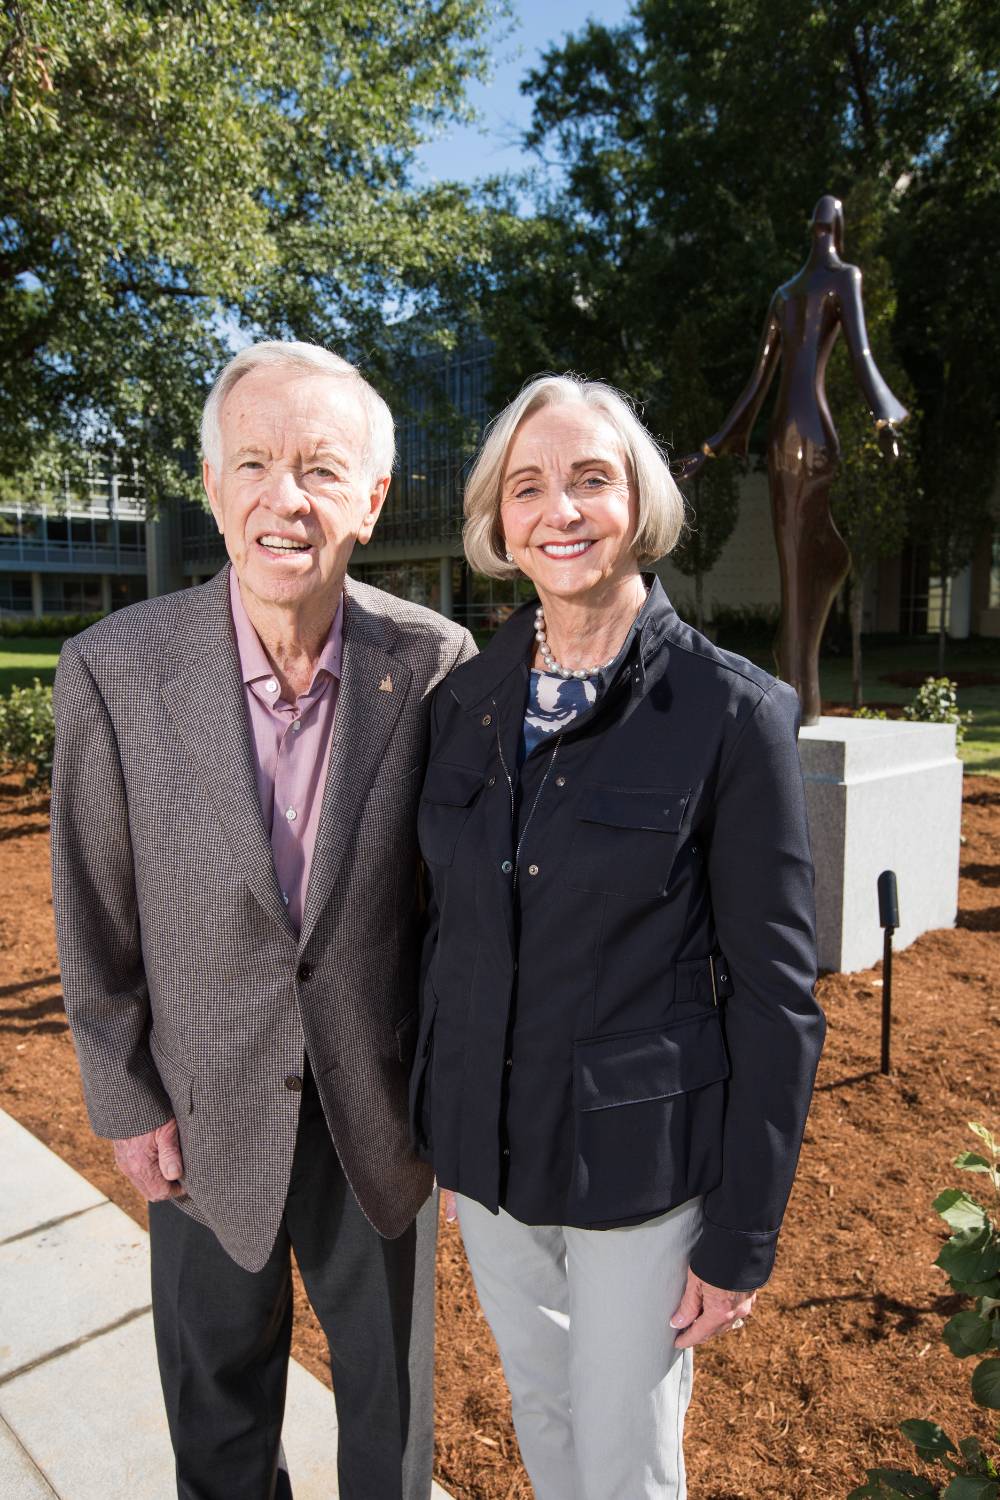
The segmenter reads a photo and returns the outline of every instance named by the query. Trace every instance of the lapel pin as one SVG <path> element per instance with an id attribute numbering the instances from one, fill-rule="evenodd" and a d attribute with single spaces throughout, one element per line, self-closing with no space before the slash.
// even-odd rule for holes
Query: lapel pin
<path id="1" fill-rule="evenodd" d="M 379 687 L 380 691 L 391 693 L 393 690 L 393 685 L 391 676 L 388 672 L 380 682 Z"/>

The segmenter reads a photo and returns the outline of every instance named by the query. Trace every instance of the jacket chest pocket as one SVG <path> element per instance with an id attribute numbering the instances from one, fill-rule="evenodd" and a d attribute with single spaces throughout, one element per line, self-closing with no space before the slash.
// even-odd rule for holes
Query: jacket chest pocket
<path id="1" fill-rule="evenodd" d="M 665 894 L 670 873 L 681 839 L 684 816 L 691 789 L 638 789 L 593 785 L 584 788 L 577 809 L 577 823 L 568 854 L 569 887 L 595 893 L 647 897 Z"/>
<path id="2" fill-rule="evenodd" d="M 458 839 L 484 783 L 483 773 L 461 765 L 436 762 L 428 766 L 418 813 L 418 835 L 422 856 L 429 865 L 447 866 L 452 863 Z"/>

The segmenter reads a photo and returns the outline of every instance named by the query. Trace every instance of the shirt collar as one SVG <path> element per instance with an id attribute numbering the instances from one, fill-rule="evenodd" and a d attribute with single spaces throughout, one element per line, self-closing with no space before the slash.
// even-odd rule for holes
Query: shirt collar
<path id="1" fill-rule="evenodd" d="M 273 677 L 274 671 L 243 602 L 235 569 L 231 569 L 229 583 L 230 604 L 243 683 L 248 685 L 261 679 Z M 320 673 L 325 672 L 336 679 L 340 679 L 343 635 L 343 594 L 341 594 L 336 613 L 317 663 L 310 686 L 311 692 Z"/>

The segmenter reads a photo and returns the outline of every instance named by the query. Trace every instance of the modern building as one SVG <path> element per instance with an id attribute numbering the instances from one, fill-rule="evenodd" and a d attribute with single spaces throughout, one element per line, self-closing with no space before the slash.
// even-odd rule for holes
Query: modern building
<path id="1" fill-rule="evenodd" d="M 146 507 L 137 471 L 118 472 L 95 460 L 83 481 L 66 476 L 54 494 L 26 495 L 0 507 L 0 614 L 33 615 L 106 612 L 147 596 Z"/>
<path id="2" fill-rule="evenodd" d="M 198 504 L 162 508 L 156 519 L 147 519 L 138 475 L 109 472 L 97 463 L 82 492 L 66 484 L 58 496 L 30 497 L 0 509 L 0 613 L 40 614 L 105 610 L 210 577 L 226 557 L 210 512 Z M 530 591 L 528 585 L 473 577 L 464 563 L 461 546 L 461 479 L 490 412 L 490 344 L 477 338 L 452 353 L 431 353 L 422 360 L 421 379 L 411 387 L 398 429 L 398 465 L 387 504 L 371 544 L 356 552 L 352 574 L 482 629 L 494 625 Z M 709 619 L 717 608 L 775 609 L 780 598 L 777 556 L 772 535 L 766 474 L 753 471 L 742 481 L 738 525 L 703 588 Z M 940 581 L 931 576 L 926 551 L 911 545 L 873 570 L 864 599 L 864 631 L 919 635 L 938 631 L 942 600 Z M 972 562 L 950 585 L 948 630 L 955 639 L 974 634 L 1000 636 L 1000 524 L 983 539 Z M 695 588 L 667 559 L 658 570 L 681 613 L 690 612 Z"/>

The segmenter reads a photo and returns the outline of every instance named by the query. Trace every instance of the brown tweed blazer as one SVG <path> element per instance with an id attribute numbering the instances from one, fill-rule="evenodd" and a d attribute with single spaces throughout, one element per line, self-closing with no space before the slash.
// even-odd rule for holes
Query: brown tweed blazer
<path id="1" fill-rule="evenodd" d="M 60 658 L 55 691 L 57 732 L 52 805 L 54 902 L 65 999 L 94 1130 L 119 1139 L 148 1131 L 177 1116 L 185 1167 L 186 1211 L 211 1227 L 231 1257 L 249 1271 L 264 1265 L 279 1227 L 290 1174 L 301 1094 L 286 1087 L 286 1077 L 302 1074 L 307 1049 L 333 1139 L 359 1204 L 378 1231 L 391 1239 L 405 1230 L 431 1188 L 431 1171 L 412 1155 L 407 1128 L 407 1079 L 413 1046 L 421 921 L 415 815 L 425 762 L 431 690 L 448 671 L 476 651 L 469 633 L 434 613 L 348 579 L 345 585 L 344 650 L 335 730 L 301 934 L 296 936 L 282 902 L 258 800 L 228 594 L 228 567 L 207 584 L 120 610 L 66 643 Z"/>

